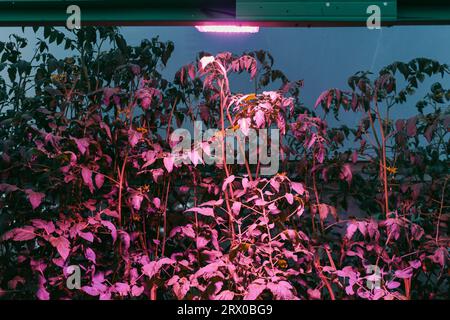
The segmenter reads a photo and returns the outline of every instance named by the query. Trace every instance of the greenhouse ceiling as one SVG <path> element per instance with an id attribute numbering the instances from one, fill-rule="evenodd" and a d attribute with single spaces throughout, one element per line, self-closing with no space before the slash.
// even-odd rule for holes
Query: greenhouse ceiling
<path id="1" fill-rule="evenodd" d="M 194 0 L 189 1 L 183 0 L 129 0 L 125 1 L 115 0 L 47 0 L 43 1 L 19 0 L 10 1 L 0 0 L 0 25 L 64 24 L 67 18 L 66 7 L 74 4 L 80 7 L 82 15 L 82 23 L 87 25 L 98 24 L 127 25 L 194 25 L 200 22 L 209 23 L 244 23 L 265 26 L 331 26 L 360 25 L 366 21 L 368 16 L 367 9 L 370 5 L 377 5 L 381 10 L 381 20 L 383 25 L 404 24 L 445 24 L 450 22 L 450 5 L 447 1 L 387 0 L 383 1 L 367 0 L 338 0 L 334 1 L 310 0 L 271 1 L 267 0 L 222 0 L 216 1 Z"/>

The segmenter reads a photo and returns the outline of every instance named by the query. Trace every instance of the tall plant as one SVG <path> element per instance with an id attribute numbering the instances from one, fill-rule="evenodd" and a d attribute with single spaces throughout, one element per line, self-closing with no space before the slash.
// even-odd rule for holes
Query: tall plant
<path id="1" fill-rule="evenodd" d="M 326 90 L 315 104 L 338 115 L 341 108 L 363 115 L 358 128 L 329 128 L 325 119 L 303 104 L 299 95 L 303 81 L 291 82 L 281 71 L 274 68 L 272 55 L 261 50 L 238 55 L 200 53 L 196 61 L 181 67 L 172 82 L 161 76 L 175 46 L 155 38 L 131 47 L 116 28 L 86 28 L 70 33 L 46 26 L 32 58 L 28 60 L 21 54 L 29 41 L 19 36 L 11 36 L 8 42 L 0 43 L 1 69 L 7 78 L 0 78 L 1 134 L 1 193 L 0 294 L 8 298 L 71 299 L 145 299 L 338 299 L 357 298 L 372 299 L 445 298 L 448 281 L 444 275 L 448 254 L 447 220 L 448 140 L 448 91 L 437 83 L 418 105 L 419 116 L 392 121 L 388 111 L 405 100 L 425 75 L 448 74 L 448 67 L 427 59 L 416 59 L 409 63 L 395 63 L 382 70 L 373 84 L 365 72 L 350 78 L 351 91 Z M 263 163 L 248 161 L 258 151 L 238 142 L 238 149 L 246 156 L 241 164 L 227 160 L 226 134 L 239 131 L 247 138 L 252 130 L 275 128 L 280 132 L 280 173 L 263 176 Z M 175 129 L 194 126 L 199 119 L 208 128 L 219 129 L 215 135 L 198 143 L 194 141 L 187 152 L 179 155 L 172 152 L 180 142 L 170 138 Z M 244 93 L 232 91 L 235 73 L 248 73 L 256 91 Z M 207 165 L 201 154 L 210 154 L 212 145 L 220 146 L 217 164 Z M 50 53 L 49 44 L 65 45 L 66 57 L 56 57 Z M 74 267 L 80 267 L 81 289 L 69 285 Z M 398 71 L 406 77 L 406 89 L 398 91 L 396 87 Z M 360 144 L 356 149 L 342 150 L 351 137 Z M 356 199 L 361 209 L 354 213 L 345 202 Z M 264 91 L 268 84 L 281 81 L 280 90 Z M 357 172 L 362 159 L 368 159 Z"/>

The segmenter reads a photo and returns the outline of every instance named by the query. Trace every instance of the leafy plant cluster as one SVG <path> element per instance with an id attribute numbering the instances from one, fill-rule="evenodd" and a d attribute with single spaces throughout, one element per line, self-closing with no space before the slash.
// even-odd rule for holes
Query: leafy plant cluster
<path id="1" fill-rule="evenodd" d="M 313 109 L 303 104 L 299 96 L 304 81 L 291 81 L 273 66 L 273 57 L 265 51 L 248 52 L 238 56 L 227 52 L 218 54 L 200 53 L 195 62 L 181 67 L 172 81 L 161 74 L 174 49 L 174 44 L 154 38 L 131 47 L 115 27 L 87 27 L 70 33 L 46 26 L 30 60 L 21 55 L 29 40 L 14 35 L 0 45 L 0 134 L 1 140 L 0 183 L 0 296 L 9 299 L 328 299 L 448 299 L 448 209 L 450 90 L 437 82 L 417 105 L 418 115 L 407 119 L 391 119 L 390 109 L 415 107 L 407 100 L 427 77 L 449 75 L 450 67 L 422 57 L 407 63 L 395 62 L 374 75 L 362 71 L 349 78 L 349 90 L 331 89 L 321 93 Z M 273 176 L 261 176 L 261 163 L 204 165 L 199 152 L 209 152 L 209 142 L 191 146 L 191 164 L 178 164 L 170 152 L 176 142 L 169 139 L 172 130 L 198 120 L 222 132 L 211 139 L 224 146 L 225 129 L 280 128 L 280 172 Z M 241 93 L 230 90 L 230 74 L 246 73 L 255 84 L 255 92 Z M 343 112 L 352 112 L 361 118 L 357 127 L 329 127 L 326 120 L 331 112 L 336 118 Z M 81 267 L 82 285 L 79 290 L 66 287 L 71 265 Z M 66 57 L 53 56 L 50 47 L 64 44 Z M 277 91 L 265 91 L 265 87 L 274 82 L 282 84 Z M 317 107 L 325 111 L 320 117 Z"/>

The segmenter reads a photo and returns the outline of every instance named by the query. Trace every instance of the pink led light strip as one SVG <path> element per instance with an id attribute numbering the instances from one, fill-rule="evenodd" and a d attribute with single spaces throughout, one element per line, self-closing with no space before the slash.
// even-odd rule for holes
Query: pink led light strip
<path id="1" fill-rule="evenodd" d="M 201 26 L 195 26 L 198 31 L 203 32 L 207 32 L 226 33 L 256 33 L 260 30 L 258 26 L 248 26 L 226 25 L 203 25 Z"/>

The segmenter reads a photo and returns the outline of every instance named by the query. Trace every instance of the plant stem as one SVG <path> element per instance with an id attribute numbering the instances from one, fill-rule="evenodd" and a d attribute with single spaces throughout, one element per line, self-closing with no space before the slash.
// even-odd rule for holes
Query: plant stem
<path id="1" fill-rule="evenodd" d="M 162 244 L 161 257 L 163 257 L 165 253 L 166 240 L 167 230 L 167 209 L 169 193 L 171 181 L 171 177 L 170 175 L 168 182 L 166 190 L 165 200 L 163 216 L 163 237 Z"/>
<path id="2" fill-rule="evenodd" d="M 447 176 L 445 180 L 442 192 L 440 206 L 439 213 L 437 221 L 436 230 L 436 237 L 435 239 L 436 245 L 439 245 L 439 239 L 440 225 L 441 217 L 444 205 L 445 193 L 446 188 L 449 177 Z"/>

